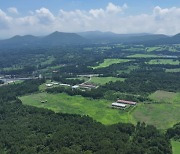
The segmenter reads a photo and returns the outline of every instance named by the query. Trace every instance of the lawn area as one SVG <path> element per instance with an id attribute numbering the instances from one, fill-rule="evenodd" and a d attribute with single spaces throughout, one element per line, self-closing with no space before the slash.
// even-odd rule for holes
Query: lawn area
<path id="1" fill-rule="evenodd" d="M 180 64 L 179 60 L 167 59 L 159 59 L 155 60 L 151 60 L 147 63 L 150 64 L 166 64 L 175 65 L 179 65 Z"/>
<path id="2" fill-rule="evenodd" d="M 132 114 L 137 121 L 144 122 L 148 124 L 154 125 L 155 126 L 160 129 L 166 129 L 171 127 L 175 124 L 179 122 L 180 122 L 180 113 L 179 115 L 180 107 L 180 102 L 178 103 L 170 104 L 166 103 L 158 104 L 137 104 L 139 105 L 134 111 Z"/>
<path id="3" fill-rule="evenodd" d="M 150 54 L 133 54 L 135 55 L 126 56 L 129 58 L 150 58 L 159 57 L 161 56 Z"/>
<path id="4" fill-rule="evenodd" d="M 107 67 L 113 64 L 122 63 L 130 61 L 131 60 L 125 59 L 105 59 L 103 63 L 101 63 L 97 66 L 91 68 L 95 69 Z"/>
<path id="5" fill-rule="evenodd" d="M 173 154 L 180 154 L 180 142 L 176 141 L 171 140 L 173 141 L 171 141 L 172 146 Z"/>
<path id="6" fill-rule="evenodd" d="M 176 68 L 174 69 L 166 69 L 166 72 L 180 72 L 180 68 Z"/>
<path id="7" fill-rule="evenodd" d="M 161 47 L 149 47 L 145 49 L 147 50 L 145 51 L 150 52 L 155 51 L 161 49 Z"/>
<path id="8" fill-rule="evenodd" d="M 23 103 L 23 104 L 42 108 L 46 108 L 52 110 L 56 112 L 67 113 L 75 114 L 88 115 L 97 121 L 98 121 L 104 124 L 114 124 L 120 122 L 128 122 L 135 123 L 132 116 L 126 111 L 119 110 L 117 109 L 113 109 L 108 106 L 110 106 L 112 102 L 106 100 L 100 99 L 102 100 L 96 100 L 85 98 L 81 96 L 70 96 L 66 94 L 62 93 L 58 94 L 49 94 L 44 92 L 42 93 L 33 94 L 21 97 L 20 98 Z M 45 103 L 41 103 L 41 101 L 45 101 L 46 100 L 48 101 Z"/>
<path id="9" fill-rule="evenodd" d="M 103 85 L 110 82 L 111 80 L 112 82 L 119 81 L 124 81 L 125 79 L 126 78 L 122 78 L 110 77 L 92 77 L 90 81 L 88 82 L 96 84 Z"/>

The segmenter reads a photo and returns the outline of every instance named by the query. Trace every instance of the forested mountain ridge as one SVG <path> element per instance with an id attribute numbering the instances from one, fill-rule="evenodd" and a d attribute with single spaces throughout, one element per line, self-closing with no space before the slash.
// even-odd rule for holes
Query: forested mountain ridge
<path id="1" fill-rule="evenodd" d="M 13 37 L 9 39 L 3 40 L 0 41 L 0 48 L 7 48 L 32 47 L 44 47 L 48 46 L 49 47 L 54 46 L 52 47 L 56 46 L 73 45 L 77 45 L 88 44 L 89 42 L 87 39 L 82 37 L 75 33 L 71 33 L 57 32 L 57 31 L 53 33 L 43 37 L 39 37 L 30 35 L 20 36 L 18 35 Z"/>
<path id="2" fill-rule="evenodd" d="M 45 36 L 39 37 L 30 35 L 20 36 L 18 35 L 6 40 L 0 40 L 0 49 L 5 48 L 12 48 L 33 47 L 47 47 L 45 46 L 52 47 L 60 46 L 73 45 L 96 44 L 99 43 L 117 43 L 136 44 L 152 45 L 171 44 L 176 44 L 180 43 L 180 36 L 179 34 L 172 36 L 171 37 L 166 35 L 160 34 L 148 34 L 144 33 L 136 34 L 118 34 L 110 32 L 90 31 L 89 32 L 73 33 L 57 32 L 57 31 Z"/>

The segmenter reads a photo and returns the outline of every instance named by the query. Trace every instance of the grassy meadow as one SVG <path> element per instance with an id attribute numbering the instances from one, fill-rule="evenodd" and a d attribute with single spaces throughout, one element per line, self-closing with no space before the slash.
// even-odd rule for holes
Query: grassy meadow
<path id="1" fill-rule="evenodd" d="M 70 96 L 66 94 L 62 93 L 58 94 L 49 94 L 44 92 L 42 93 L 33 94 L 21 97 L 20 98 L 24 105 L 28 105 L 42 108 L 46 108 L 52 110 L 56 112 L 67 113 L 76 114 L 87 115 L 91 117 L 97 121 L 107 125 L 112 124 L 114 124 L 120 122 L 127 122 L 136 123 L 130 113 L 130 112 L 110 108 L 112 102 L 103 99 L 97 100 L 85 98 L 81 96 Z M 45 103 L 41 103 L 41 101 L 45 101 L 46 100 L 48 101 Z"/>
<path id="2" fill-rule="evenodd" d="M 180 142 L 172 140 L 172 142 L 171 140 L 173 154 L 180 154 Z"/>
<path id="3" fill-rule="evenodd" d="M 91 68 L 95 69 L 107 67 L 113 64 L 122 63 L 130 61 L 131 60 L 125 59 L 105 59 L 103 63 L 101 63 L 97 66 Z"/>
<path id="4" fill-rule="evenodd" d="M 135 55 L 126 56 L 129 58 L 151 58 L 160 57 L 160 56 L 153 54 L 133 54 Z"/>
<path id="5" fill-rule="evenodd" d="M 161 129 L 166 129 L 173 126 L 175 124 L 179 122 L 180 122 L 180 113 L 179 115 L 180 107 L 180 93 L 177 93 L 162 91 L 159 90 L 149 96 L 152 100 L 156 101 L 158 103 L 152 104 L 139 104 L 139 106 L 133 113 L 134 118 L 138 121 L 145 122 L 148 124 L 152 124 Z"/>
<path id="6" fill-rule="evenodd" d="M 180 64 L 179 60 L 167 59 L 158 59 L 154 60 L 151 60 L 147 63 L 150 64 L 165 64 L 163 65 L 167 64 L 174 65 L 179 65 Z"/>
<path id="7" fill-rule="evenodd" d="M 125 80 L 125 78 L 121 78 L 111 77 L 92 77 L 90 81 L 90 83 L 98 84 L 99 85 L 103 85 L 110 82 L 123 81 Z"/>

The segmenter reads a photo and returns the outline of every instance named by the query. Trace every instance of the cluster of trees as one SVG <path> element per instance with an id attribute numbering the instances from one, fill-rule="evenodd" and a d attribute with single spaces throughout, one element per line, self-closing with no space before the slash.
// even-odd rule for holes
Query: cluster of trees
<path id="1" fill-rule="evenodd" d="M 167 73 L 163 70 L 159 69 L 140 69 L 132 71 L 130 74 L 129 74 L 127 79 L 123 82 L 119 81 L 107 83 L 104 87 L 105 88 L 111 90 L 119 91 L 125 93 L 127 92 L 128 93 L 145 95 L 153 92 L 157 90 L 164 90 L 171 91 L 175 91 L 175 92 L 180 90 L 180 79 L 178 73 Z"/>
<path id="2" fill-rule="evenodd" d="M 174 138 L 172 139 L 180 141 L 180 123 L 175 124 L 171 129 L 170 127 L 167 131 L 167 134 L 168 138 Z"/>
<path id="3" fill-rule="evenodd" d="M 40 85 L 46 81 L 43 79 L 41 80 L 27 80 L 20 84 L 14 84 L 2 86 L 0 89 L 0 100 L 9 101 L 16 99 L 16 96 L 21 96 L 26 94 L 35 92 L 39 90 L 39 85 Z"/>
<path id="4" fill-rule="evenodd" d="M 57 75 L 55 76 L 53 76 L 52 79 L 59 82 L 66 84 L 74 85 L 83 83 L 84 81 L 85 83 L 85 80 L 75 79 L 69 79 L 62 77 L 61 77 Z"/>

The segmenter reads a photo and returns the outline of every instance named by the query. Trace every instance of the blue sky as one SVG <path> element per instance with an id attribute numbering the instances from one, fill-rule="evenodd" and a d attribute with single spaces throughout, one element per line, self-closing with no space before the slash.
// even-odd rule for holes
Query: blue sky
<path id="1" fill-rule="evenodd" d="M 15 7 L 23 13 L 27 13 L 27 11 L 32 10 L 39 9 L 37 8 L 45 7 L 49 9 L 53 12 L 56 13 L 59 9 L 70 10 L 80 9 L 83 10 L 88 10 L 94 8 L 103 8 L 110 2 L 111 2 L 117 5 L 121 5 L 125 3 L 132 9 L 127 12 L 130 13 L 136 13 L 134 14 L 141 13 L 149 13 L 153 7 L 157 6 L 164 7 L 180 7 L 180 1 L 178 0 L 0 0 L 0 8 L 4 10 L 10 7 Z"/>
<path id="2" fill-rule="evenodd" d="M 118 33 L 160 33 L 172 35 L 180 32 L 180 0 L 0 0 L 0 28 L 1 38 L 10 37 L 17 34 L 24 35 L 28 34 L 39 35 L 44 35 L 55 31 L 74 32 L 94 30 L 106 31 L 110 31 Z"/>

